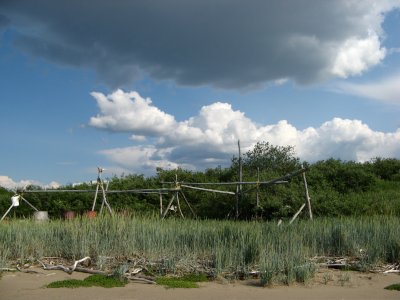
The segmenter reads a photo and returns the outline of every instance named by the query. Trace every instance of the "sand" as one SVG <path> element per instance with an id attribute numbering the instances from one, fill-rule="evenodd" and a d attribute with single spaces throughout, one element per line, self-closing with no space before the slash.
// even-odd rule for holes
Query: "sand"
<path id="1" fill-rule="evenodd" d="M 35 269 L 40 274 L 31 274 L 18 272 L 4 273 L 0 281 L 0 300 L 18 300 L 22 299 L 33 300 L 53 299 L 70 300 L 88 300 L 92 299 L 99 300 L 139 299 L 154 300 L 186 299 L 190 300 L 253 299 L 272 299 L 277 300 L 282 299 L 311 300 L 315 299 L 350 300 L 381 300 L 400 299 L 400 291 L 389 291 L 384 289 L 385 286 L 395 283 L 400 283 L 400 276 L 396 274 L 380 274 L 348 272 L 343 277 L 343 272 L 327 270 L 320 270 L 315 280 L 307 285 L 299 285 L 264 287 L 257 286 L 258 281 L 252 280 L 246 281 L 201 283 L 200 288 L 192 289 L 167 289 L 161 286 L 132 282 L 121 288 L 101 288 L 97 287 L 70 289 L 64 288 L 52 289 L 44 287 L 51 282 L 66 279 L 82 279 L 89 275 L 76 272 L 70 275 L 60 271 L 44 271 L 40 269 Z"/>

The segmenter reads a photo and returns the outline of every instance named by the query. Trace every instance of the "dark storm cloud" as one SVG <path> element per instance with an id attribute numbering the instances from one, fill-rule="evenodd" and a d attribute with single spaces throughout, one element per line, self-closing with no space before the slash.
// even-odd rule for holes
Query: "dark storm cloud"
<path id="1" fill-rule="evenodd" d="M 291 78 L 301 83 L 313 82 L 329 75 L 338 47 L 349 37 L 365 35 L 367 31 L 365 20 L 370 6 L 369 2 L 327 1 L 314 0 L 272 1 L 206 0 L 198 1 L 176 0 L 120 1 L 99 0 L 93 1 L 15 0 L 11 1 L 3 0 L 0 4 L 0 9 L 20 33 L 15 42 L 17 46 L 29 53 L 58 63 L 80 67 L 94 69 L 100 78 L 115 87 L 129 83 L 136 77 L 146 73 L 157 79 L 171 79 L 181 84 L 190 85 L 208 84 L 228 88 L 243 88 L 282 78 Z"/>
<path id="2" fill-rule="evenodd" d="M 9 21 L 7 17 L 3 15 L 0 14 L 0 30 L 8 25 Z"/>

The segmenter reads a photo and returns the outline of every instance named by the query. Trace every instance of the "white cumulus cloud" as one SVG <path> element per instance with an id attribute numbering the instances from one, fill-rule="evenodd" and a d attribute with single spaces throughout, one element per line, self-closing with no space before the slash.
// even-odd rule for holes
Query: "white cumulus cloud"
<path id="1" fill-rule="evenodd" d="M 378 35 L 371 31 L 368 36 L 364 38 L 350 38 L 343 43 L 338 52 L 333 66 L 332 73 L 340 77 L 345 78 L 349 76 L 361 74 L 372 66 L 376 65 L 384 59 L 386 54 L 386 49 L 381 47 Z"/>
<path id="2" fill-rule="evenodd" d="M 152 128 L 132 127 L 123 120 L 121 125 L 117 123 L 109 124 L 113 128 L 98 127 L 107 130 L 118 128 L 134 135 L 147 132 L 153 137 L 159 138 L 155 143 L 139 146 L 102 150 L 100 153 L 106 156 L 109 160 L 118 165 L 136 172 L 147 174 L 154 173 L 156 167 L 169 168 L 175 168 L 179 166 L 184 168 L 199 169 L 221 165 L 228 165 L 232 156 L 237 154 L 237 141 L 240 140 L 243 152 L 251 149 L 257 142 L 267 141 L 275 145 L 285 146 L 289 145 L 294 146 L 297 154 L 302 160 L 315 161 L 332 157 L 346 160 L 365 161 L 375 157 L 393 157 L 400 158 L 400 129 L 394 132 L 386 133 L 375 131 L 359 120 L 354 120 L 335 118 L 322 124 L 318 127 L 310 127 L 302 130 L 298 129 L 287 121 L 282 120 L 275 124 L 260 125 L 255 123 L 242 112 L 234 109 L 227 103 L 218 102 L 202 107 L 197 115 L 181 122 L 170 122 L 168 130 L 163 131 Z M 154 110 L 161 115 L 168 115 L 173 121 L 175 118 L 161 111 L 156 107 L 148 105 L 147 110 L 140 107 L 140 113 L 147 115 Z M 137 115 L 136 106 L 125 107 L 122 102 L 124 109 L 123 114 Z M 115 102 L 112 116 L 113 120 L 120 120 L 114 111 L 119 111 L 118 102 Z M 103 113 L 106 120 L 109 116 Z M 141 98 L 137 93 L 135 98 Z M 150 121 L 147 126 L 153 126 Z"/>
<path id="3" fill-rule="evenodd" d="M 94 127 L 116 131 L 120 131 L 135 132 L 136 135 L 156 135 L 161 134 L 171 129 L 176 123 L 173 116 L 167 114 L 161 111 L 152 105 L 151 99 L 147 98 L 143 98 L 136 92 L 132 92 L 126 93 L 121 90 L 117 90 L 108 96 L 101 93 L 94 92 L 91 94 L 95 99 L 100 110 L 100 114 L 91 118 L 89 124 Z"/>
<path id="4" fill-rule="evenodd" d="M 298 154 L 302 158 L 306 160 L 313 161 L 317 159 L 338 158 L 346 160 L 362 161 L 367 161 L 375 157 L 400 157 L 400 129 L 392 133 L 386 133 L 374 131 L 359 120 L 351 120 L 338 118 L 334 118 L 333 120 L 326 122 L 317 128 L 311 128 L 299 133 L 304 136 L 305 131 L 309 131 L 314 132 L 302 141 L 301 140 L 297 144 L 301 150 Z"/>
<path id="5" fill-rule="evenodd" d="M 158 149 L 151 145 L 147 146 L 136 146 L 121 148 L 117 148 L 105 150 L 99 152 L 104 155 L 114 162 L 126 168 L 132 169 L 136 169 L 140 168 L 143 173 L 149 173 L 154 172 L 157 167 L 176 169 L 179 165 L 167 160 L 169 149 Z"/>
<path id="6" fill-rule="evenodd" d="M 47 184 L 44 184 L 38 181 L 34 180 L 27 179 L 25 180 L 15 181 L 11 178 L 8 176 L 4 175 L 0 175 L 0 186 L 11 190 L 20 188 L 24 188 L 30 185 L 35 185 L 40 186 L 43 188 L 57 188 L 61 185 L 57 182 L 53 181 Z"/>

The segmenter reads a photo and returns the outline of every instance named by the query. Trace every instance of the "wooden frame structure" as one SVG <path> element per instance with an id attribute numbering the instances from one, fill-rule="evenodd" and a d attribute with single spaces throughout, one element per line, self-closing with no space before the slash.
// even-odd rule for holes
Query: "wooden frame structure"
<path id="1" fill-rule="evenodd" d="M 95 190 L 33 190 L 23 191 L 24 193 L 63 192 L 94 192 L 95 194 L 92 206 L 92 211 L 95 210 L 99 190 L 101 190 L 102 196 L 102 202 L 100 212 L 101 214 L 105 205 L 108 209 L 110 214 L 114 213 L 107 199 L 107 194 L 118 193 L 159 194 L 160 204 L 160 218 L 164 219 L 170 211 L 177 211 L 183 219 L 185 218 L 181 208 L 180 195 L 189 208 L 194 218 L 197 217 L 182 189 L 190 189 L 200 191 L 227 194 L 236 196 L 235 209 L 235 215 L 237 220 L 239 217 L 239 205 L 242 195 L 256 189 L 256 206 L 260 208 L 259 189 L 262 186 L 268 186 L 278 184 L 287 184 L 289 179 L 302 173 L 305 201 L 289 222 L 290 225 L 296 219 L 306 205 L 307 207 L 310 220 L 313 220 L 311 204 L 305 172 L 307 171 L 302 165 L 300 169 L 280 177 L 267 181 L 260 181 L 259 168 L 257 168 L 257 181 L 243 181 L 243 175 L 240 142 L 238 140 L 239 164 L 239 169 L 238 171 L 239 181 L 235 182 L 183 182 L 178 181 L 177 173 L 175 176 L 175 180 L 171 182 L 161 182 L 162 185 L 167 184 L 174 185 L 170 188 L 148 189 L 114 190 L 108 190 L 108 181 L 105 188 L 101 175 L 105 169 L 98 167 L 97 170 L 98 172 Z M 206 188 L 205 186 L 211 186 L 224 186 L 231 185 L 236 186 L 236 192 L 223 190 Z M 164 210 L 162 194 L 173 193 L 172 196 Z M 14 197 L 18 196 L 26 202 L 37 211 L 38 210 L 19 194 L 16 194 Z M 256 185 L 248 190 L 243 191 L 243 185 Z M 14 205 L 12 204 L 0 221 L 4 219 Z"/>
<path id="2" fill-rule="evenodd" d="M 305 201 L 303 204 L 290 221 L 290 225 L 294 221 L 304 208 L 306 206 L 308 207 L 309 217 L 312 221 L 312 214 L 311 205 L 305 173 L 307 169 L 302 166 L 301 169 L 295 171 L 280 177 L 266 181 L 259 181 L 259 171 L 257 175 L 258 179 L 257 181 L 218 182 L 179 182 L 176 174 L 175 177 L 175 181 L 171 182 L 162 182 L 162 184 L 173 184 L 176 186 L 170 191 L 176 191 L 164 211 L 163 209 L 162 202 L 160 199 L 160 215 L 163 220 L 171 208 L 174 201 L 176 201 L 176 208 L 183 219 L 184 217 L 180 206 L 179 193 L 181 194 L 195 217 L 195 214 L 182 190 L 184 188 L 202 191 L 227 194 L 236 196 L 236 201 L 235 206 L 237 219 L 239 216 L 239 199 L 241 198 L 238 192 L 242 194 L 255 190 L 257 191 L 256 196 L 257 206 L 259 206 L 259 188 L 262 186 L 269 186 L 277 184 L 285 184 L 289 182 L 287 180 L 295 176 L 302 174 L 305 191 Z M 209 185 L 218 186 L 224 186 L 231 185 L 236 186 L 236 192 L 200 187 L 201 186 L 211 186 Z M 255 185 L 255 186 L 244 191 L 242 188 L 243 185 Z M 175 207 L 171 210 L 175 211 Z"/>

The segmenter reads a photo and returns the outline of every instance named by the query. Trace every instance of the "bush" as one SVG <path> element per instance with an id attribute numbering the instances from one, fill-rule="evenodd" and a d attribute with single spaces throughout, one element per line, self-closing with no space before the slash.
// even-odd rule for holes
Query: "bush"
<path id="1" fill-rule="evenodd" d="M 372 169 L 375 175 L 384 180 L 391 180 L 400 181 L 400 161 L 399 159 L 391 158 L 375 158 L 372 162 Z"/>
<path id="2" fill-rule="evenodd" d="M 349 162 L 342 162 L 341 160 L 329 159 L 329 160 L 317 162 L 310 167 L 310 171 L 308 175 L 310 186 L 317 186 L 325 188 L 330 186 L 338 192 L 342 194 L 353 192 L 362 192 L 370 190 L 376 185 L 377 180 L 373 173 L 369 171 L 367 167 L 361 163 Z"/>

